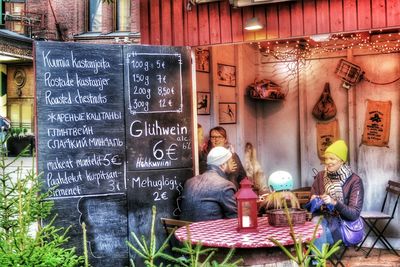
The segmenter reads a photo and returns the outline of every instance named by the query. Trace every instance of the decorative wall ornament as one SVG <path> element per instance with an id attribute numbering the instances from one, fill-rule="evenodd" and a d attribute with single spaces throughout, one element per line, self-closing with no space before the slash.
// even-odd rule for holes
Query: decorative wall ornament
<path id="1" fill-rule="evenodd" d="M 209 92 L 197 92 L 197 114 L 200 115 L 208 115 L 210 114 L 211 100 L 211 93 Z"/>
<path id="2" fill-rule="evenodd" d="M 364 73 L 359 66 L 352 63 L 346 60 L 342 59 L 339 62 L 335 72 L 341 79 L 343 82 L 342 88 L 343 87 L 349 90 L 351 86 L 352 86 L 359 82 L 362 78 Z"/>
<path id="3" fill-rule="evenodd" d="M 281 86 L 267 79 L 263 79 L 259 81 L 256 81 L 247 87 L 248 93 L 251 98 L 265 100 L 283 100 L 285 97 L 287 92 L 283 91 Z"/>
<path id="4" fill-rule="evenodd" d="M 379 101 L 367 100 L 367 105 L 365 118 L 364 129 L 362 137 L 362 144 L 370 146 L 388 147 L 390 131 L 391 115 L 391 108 L 392 104 L 391 101 Z"/>
<path id="5" fill-rule="evenodd" d="M 231 65 L 219 64 L 218 63 L 217 70 L 217 77 L 218 85 L 228 86 L 232 86 L 232 87 L 236 86 L 236 67 Z"/>
<path id="6" fill-rule="evenodd" d="M 24 86 L 26 82 L 26 74 L 24 70 L 19 68 L 17 68 L 14 73 L 14 74 L 13 78 L 15 83 L 17 86 L 17 94 L 20 98 L 22 95 L 22 89 Z"/>
<path id="7" fill-rule="evenodd" d="M 325 85 L 322 93 L 319 99 L 313 108 L 312 113 L 315 118 L 322 121 L 326 121 L 331 119 L 335 117 L 337 112 L 336 106 L 330 92 L 330 87 L 329 83 L 325 83 Z"/>
<path id="8" fill-rule="evenodd" d="M 236 122 L 237 111 L 236 108 L 236 103 L 230 102 L 220 102 L 219 105 L 219 123 L 222 124 L 235 124 Z"/>
<path id="9" fill-rule="evenodd" d="M 26 80 L 26 74 L 24 70 L 22 69 L 16 69 L 14 73 L 14 81 L 17 86 L 18 87 L 22 88 L 25 84 Z"/>
<path id="10" fill-rule="evenodd" d="M 324 153 L 327 147 L 333 143 L 335 141 L 339 139 L 339 125 L 337 120 L 336 119 L 334 120 L 329 122 L 325 122 L 325 123 L 320 122 L 316 124 L 317 136 L 317 144 L 318 156 L 322 161 L 323 159 Z"/>
<path id="11" fill-rule="evenodd" d="M 205 72 L 209 72 L 210 53 L 208 49 L 196 48 L 195 52 L 196 66 L 196 71 Z"/>

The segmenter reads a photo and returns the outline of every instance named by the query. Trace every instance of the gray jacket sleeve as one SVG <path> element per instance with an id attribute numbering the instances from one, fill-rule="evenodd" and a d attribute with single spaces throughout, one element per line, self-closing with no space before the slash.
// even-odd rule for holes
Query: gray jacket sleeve
<path id="1" fill-rule="evenodd" d="M 227 186 L 221 191 L 220 198 L 220 204 L 226 218 L 236 218 L 237 216 L 237 209 L 235 193 L 235 189 L 232 183 L 232 186 Z"/>

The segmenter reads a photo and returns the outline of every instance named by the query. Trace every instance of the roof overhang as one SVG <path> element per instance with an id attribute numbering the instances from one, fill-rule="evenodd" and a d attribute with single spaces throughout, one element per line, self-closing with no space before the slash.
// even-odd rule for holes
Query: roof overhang
<path id="1" fill-rule="evenodd" d="M 0 29 L 0 64 L 6 64 L 28 62 L 33 62 L 32 50 L 33 40 L 27 37 L 8 30 Z"/>

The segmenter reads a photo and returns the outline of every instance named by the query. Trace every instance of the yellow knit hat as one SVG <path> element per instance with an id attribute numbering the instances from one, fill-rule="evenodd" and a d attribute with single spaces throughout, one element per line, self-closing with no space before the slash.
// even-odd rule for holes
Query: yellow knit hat
<path id="1" fill-rule="evenodd" d="M 346 144 L 343 140 L 337 140 L 329 146 L 328 147 L 325 151 L 325 154 L 330 153 L 334 154 L 335 155 L 346 163 L 347 159 L 348 148 Z"/>

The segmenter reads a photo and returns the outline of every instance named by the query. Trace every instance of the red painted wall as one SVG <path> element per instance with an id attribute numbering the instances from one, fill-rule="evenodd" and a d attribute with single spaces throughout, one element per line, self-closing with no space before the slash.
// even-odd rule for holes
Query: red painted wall
<path id="1" fill-rule="evenodd" d="M 300 37 L 314 34 L 350 32 L 396 28 L 400 28 L 400 0 L 302 0 L 272 4 L 257 5 L 239 8 L 233 8 L 227 0 L 205 4 L 192 5 L 191 10 L 187 10 L 188 0 L 140 0 L 141 44 L 166 45 L 183 45 L 196 46 L 273 39 L 284 39 Z M 260 21 L 266 24 L 263 30 L 255 32 L 247 32 L 242 28 L 247 19 L 256 16 Z"/>

